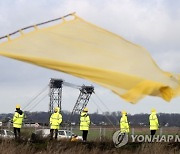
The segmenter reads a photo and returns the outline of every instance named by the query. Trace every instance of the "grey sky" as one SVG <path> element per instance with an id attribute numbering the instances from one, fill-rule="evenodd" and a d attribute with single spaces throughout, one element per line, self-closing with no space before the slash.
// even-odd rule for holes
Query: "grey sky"
<path id="1" fill-rule="evenodd" d="M 175 1 L 164 0 L 119 0 L 75 0 L 50 0 L 33 0 L 29 1 L 25 0 L 0 0 L 0 36 L 10 33 L 20 28 L 45 21 L 65 15 L 72 12 L 76 12 L 81 17 L 90 22 L 122 36 L 128 40 L 145 47 L 150 53 L 161 69 L 172 72 L 180 73 L 180 64 L 179 66 L 180 54 L 180 1 L 174 0 Z M 68 75 L 29 64 L 6 58 L 0 56 L 0 105 L 1 103 L 0 113 L 14 112 L 15 104 L 20 103 L 23 107 L 42 89 L 47 85 L 51 77 L 62 78 L 68 82 L 81 85 L 85 84 L 89 85 L 94 84 L 96 92 L 100 99 L 106 104 L 107 108 L 103 106 L 96 96 L 93 96 L 88 106 L 91 112 L 95 112 L 98 108 L 94 102 L 100 106 L 99 111 L 119 111 L 124 109 L 131 113 L 136 113 L 149 112 L 152 107 L 154 107 L 160 112 L 173 112 L 180 113 L 179 106 L 180 98 L 173 99 L 170 104 L 161 99 L 156 97 L 147 97 L 142 100 L 136 105 L 132 105 L 126 102 L 108 90 L 93 83 Z M 66 87 L 65 86 L 63 93 L 63 98 L 62 107 L 66 110 L 72 110 L 74 104 L 77 98 L 79 91 Z M 44 101 L 37 105 L 38 106 L 32 110 L 34 111 L 47 111 L 49 98 L 47 97 Z"/>

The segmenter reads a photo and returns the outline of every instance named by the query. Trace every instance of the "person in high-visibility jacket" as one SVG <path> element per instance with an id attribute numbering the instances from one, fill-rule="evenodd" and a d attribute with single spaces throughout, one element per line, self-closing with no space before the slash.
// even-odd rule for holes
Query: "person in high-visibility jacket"
<path id="1" fill-rule="evenodd" d="M 156 114 L 156 110 L 154 108 L 153 110 L 152 108 L 151 113 L 149 117 L 150 129 L 152 138 L 155 134 L 156 132 L 157 129 L 158 131 L 159 125 L 158 118 Z"/>
<path id="2" fill-rule="evenodd" d="M 120 127 L 121 133 L 129 133 L 129 125 L 127 117 L 127 112 L 125 111 L 120 112 L 122 113 L 122 116 L 120 120 Z"/>
<path id="3" fill-rule="evenodd" d="M 81 114 L 80 117 L 80 129 L 82 132 L 83 141 L 86 142 L 87 141 L 87 137 L 90 124 L 90 118 L 88 114 L 88 108 L 84 108 L 84 109 Z"/>
<path id="4" fill-rule="evenodd" d="M 50 138 L 52 141 L 53 137 L 55 131 L 55 139 L 57 139 L 58 132 L 60 125 L 62 121 L 62 115 L 58 112 L 60 112 L 60 108 L 58 107 L 57 107 L 54 109 L 54 113 L 51 115 L 50 120 Z"/>
<path id="5" fill-rule="evenodd" d="M 20 110 L 20 105 L 16 105 L 16 110 L 13 117 L 13 126 L 15 138 L 17 140 L 18 139 L 19 140 L 21 136 L 21 134 L 20 129 L 21 129 L 24 117 L 24 114 L 22 110 Z"/>

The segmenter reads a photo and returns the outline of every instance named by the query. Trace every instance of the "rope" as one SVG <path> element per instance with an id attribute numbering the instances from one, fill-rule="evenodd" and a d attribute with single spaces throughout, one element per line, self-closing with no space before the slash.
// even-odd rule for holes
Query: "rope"
<path id="1" fill-rule="evenodd" d="M 27 108 L 36 98 L 40 95 L 47 89 L 48 85 L 45 85 L 47 86 L 43 88 L 34 98 L 30 100 L 26 106 L 21 109 L 25 110 L 25 108 Z"/>
<path id="2" fill-rule="evenodd" d="M 52 22 L 65 18 L 69 16 L 71 16 L 75 14 L 75 12 L 72 13 L 68 14 L 62 17 L 61 17 L 54 19 L 44 22 L 36 24 L 37 25 L 32 25 L 18 30 L 14 32 L 4 36 L 0 37 L 0 39 L 6 38 L 17 33 L 20 33 L 18 32 L 24 30 L 35 27 L 36 26 L 38 26 Z"/>
<path id="3" fill-rule="evenodd" d="M 36 106 L 42 102 L 42 100 L 44 100 L 47 96 L 47 94 L 45 95 L 32 107 L 28 110 L 29 112 L 33 110 Z"/>
<path id="4" fill-rule="evenodd" d="M 104 114 L 105 117 L 111 124 L 114 128 L 115 130 L 116 128 L 114 124 L 113 124 L 109 118 L 105 115 Z M 96 102 L 95 104 L 95 101 L 91 98 L 93 101 L 92 101 L 98 108 L 98 110 L 99 108 L 101 112 L 103 112 L 100 107 Z"/>
<path id="5" fill-rule="evenodd" d="M 40 99 L 42 100 L 39 100 L 37 104 L 36 104 L 28 110 L 23 112 L 27 112 L 28 111 L 29 112 L 33 109 L 39 104 L 40 104 L 40 101 L 41 103 L 43 99 L 44 101 L 44 97 L 45 99 L 47 95 L 44 96 Z M 35 122 L 30 116 L 27 118 L 27 117 L 25 118 L 30 120 L 30 121 Z M 37 114 L 37 113 L 36 112 L 36 114 Z"/>
<path id="6" fill-rule="evenodd" d="M 105 107 L 110 113 L 110 110 L 102 100 L 98 97 L 96 93 L 95 94 L 95 95 L 98 99 Z M 119 121 L 113 114 L 112 116 L 115 120 L 116 122 L 120 122 Z"/>

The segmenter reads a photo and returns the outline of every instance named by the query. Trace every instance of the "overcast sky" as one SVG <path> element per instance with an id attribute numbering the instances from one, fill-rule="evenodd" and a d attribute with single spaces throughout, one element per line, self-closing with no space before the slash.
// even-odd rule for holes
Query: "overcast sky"
<path id="1" fill-rule="evenodd" d="M 90 22 L 117 34 L 130 41 L 145 47 L 150 53 L 153 58 L 160 68 L 166 71 L 180 73 L 180 8 L 180 1 L 176 0 L 171 1 L 169 0 L 95 0 L 39 0 L 5 0 L 0 0 L 0 36 L 2 36 L 15 31 L 20 28 L 45 21 L 63 16 L 72 12 L 76 12 L 78 16 L 79 16 Z M 50 78 L 61 78 L 68 82 L 80 85 L 84 84 L 89 85 L 94 85 L 95 89 L 96 95 L 93 95 L 88 105 L 90 112 L 95 112 L 116 111 L 127 110 L 130 114 L 141 113 L 149 113 L 152 107 L 156 108 L 158 112 L 175 113 L 180 113 L 180 98 L 175 98 L 169 103 L 157 97 L 147 97 L 143 99 L 136 105 L 129 104 L 110 91 L 91 82 L 80 79 L 66 74 L 18 61 L 10 59 L 4 57 L 0 57 L 0 113 L 4 113 L 13 112 L 16 104 L 21 104 L 22 107 L 26 106 L 28 102 L 36 96 L 42 89 L 48 85 Z M 75 103 L 79 93 L 79 91 L 75 89 L 64 87 L 63 92 L 62 109 L 71 111 Z M 34 102 L 28 107 L 26 109 L 30 111 L 48 111 L 48 106 L 49 100 L 47 87 L 47 89 L 38 100 Z M 45 96 L 47 96 L 43 101 L 39 101 Z"/>

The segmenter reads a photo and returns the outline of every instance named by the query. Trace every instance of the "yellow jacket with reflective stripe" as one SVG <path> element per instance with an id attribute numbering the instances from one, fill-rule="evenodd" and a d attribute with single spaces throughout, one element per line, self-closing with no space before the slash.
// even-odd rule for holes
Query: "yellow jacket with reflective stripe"
<path id="1" fill-rule="evenodd" d="M 150 126 L 150 130 L 157 130 L 159 126 L 159 124 L 157 116 L 155 112 L 152 112 L 150 116 L 149 117 Z"/>
<path id="2" fill-rule="evenodd" d="M 58 112 L 54 113 L 53 113 L 50 118 L 50 129 L 59 129 L 59 125 L 61 124 L 62 120 L 62 115 Z"/>
<path id="3" fill-rule="evenodd" d="M 88 112 L 82 112 L 80 118 L 80 130 L 89 130 L 90 120 L 90 118 L 88 114 L 86 113 Z"/>
<path id="4" fill-rule="evenodd" d="M 124 114 L 123 114 L 120 120 L 120 129 L 122 133 L 129 133 L 129 124 L 127 118 L 128 117 Z"/>
<path id="5" fill-rule="evenodd" d="M 20 114 L 16 111 L 14 114 L 13 119 L 13 127 L 17 128 L 21 128 L 22 127 L 23 117 L 24 119 L 24 115 L 23 111 L 22 114 Z"/>

